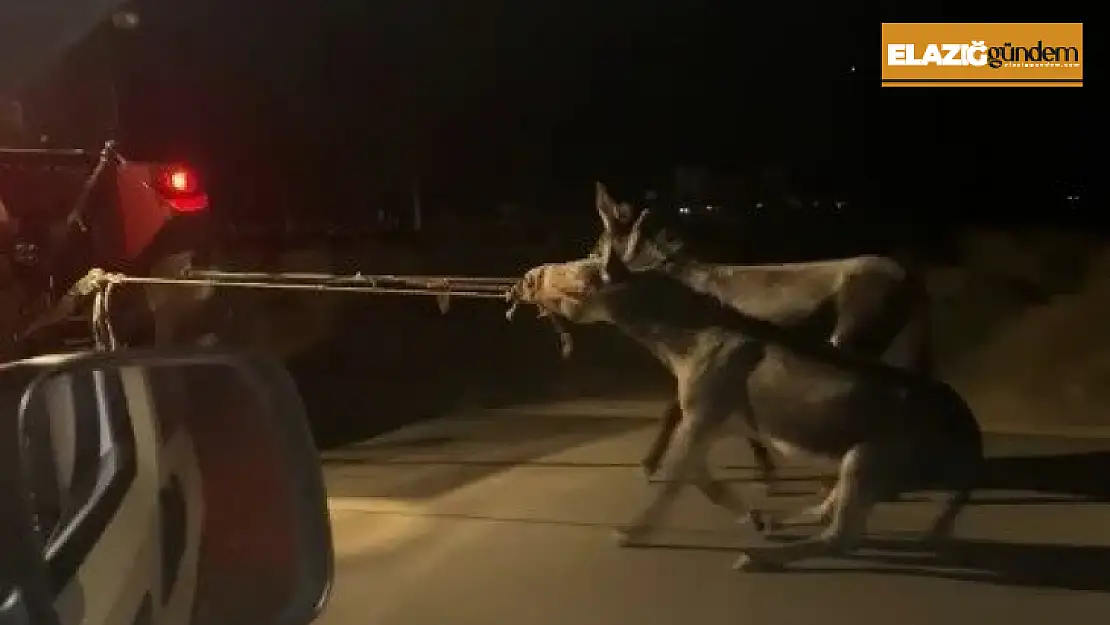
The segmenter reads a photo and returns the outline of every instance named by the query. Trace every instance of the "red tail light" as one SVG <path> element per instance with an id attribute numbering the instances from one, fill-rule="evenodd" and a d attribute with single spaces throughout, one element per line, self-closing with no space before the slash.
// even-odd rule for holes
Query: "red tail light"
<path id="1" fill-rule="evenodd" d="M 208 198 L 194 169 L 180 163 L 163 167 L 156 172 L 155 179 L 156 187 L 160 194 L 173 210 L 179 213 L 192 213 L 202 211 L 208 208 Z"/>

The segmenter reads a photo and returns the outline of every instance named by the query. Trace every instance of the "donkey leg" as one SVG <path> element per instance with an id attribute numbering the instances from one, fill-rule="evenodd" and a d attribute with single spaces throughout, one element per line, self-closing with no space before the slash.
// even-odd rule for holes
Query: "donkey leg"
<path id="1" fill-rule="evenodd" d="M 641 462 L 641 466 L 649 480 L 658 470 L 663 457 L 682 417 L 682 411 L 676 399 L 670 403 L 665 410 L 658 430 Z"/>
<path id="2" fill-rule="evenodd" d="M 928 314 L 922 307 L 920 285 L 913 279 L 894 284 L 886 277 L 870 272 L 851 275 L 842 285 L 837 297 L 838 319 L 829 340 L 833 346 L 865 356 L 871 356 L 888 365 L 905 369 L 929 377 L 933 375 L 933 361 L 930 340 L 930 324 Z M 890 495 L 895 500 L 901 496 L 898 492 Z M 829 482 L 824 483 L 825 490 L 831 488 Z"/>
<path id="3" fill-rule="evenodd" d="M 834 347 L 865 354 L 870 353 L 866 342 L 867 322 L 872 320 L 879 307 L 872 297 L 854 294 L 863 293 L 859 288 L 851 288 L 851 282 L 842 289 L 839 303 L 840 313 L 835 328 L 827 341 Z M 820 485 L 818 495 L 828 501 L 833 494 L 837 481 L 836 476 L 822 476 L 819 480 Z"/>
<path id="4" fill-rule="evenodd" d="M 832 495 L 837 485 L 837 477 L 834 475 L 826 475 L 818 478 L 819 488 L 817 492 L 818 496 L 826 499 Z"/>
<path id="5" fill-rule="evenodd" d="M 775 494 L 778 482 L 777 475 L 777 469 L 770 453 L 766 446 L 761 442 L 753 438 L 748 438 L 748 442 L 753 454 L 759 476 L 759 480 L 763 483 L 767 494 Z"/>
<path id="6" fill-rule="evenodd" d="M 774 528 L 780 528 L 807 525 L 824 525 L 831 521 L 839 496 L 837 487 L 834 483 L 822 501 L 814 505 L 805 508 L 790 516 L 775 521 Z"/>
<path id="7" fill-rule="evenodd" d="M 672 445 L 672 453 L 662 468 L 662 483 L 654 497 L 633 519 L 628 525 L 617 530 L 617 541 L 622 546 L 636 545 L 661 519 L 688 479 L 697 462 L 704 462 L 710 446 L 714 426 L 719 420 L 714 420 L 702 411 L 694 411 L 684 410 L 682 419 L 676 429 Z"/>
<path id="8" fill-rule="evenodd" d="M 881 358 L 908 322 L 911 311 L 906 289 L 890 281 L 890 277 L 870 272 L 849 274 L 841 283 L 836 302 L 837 312 L 836 324 L 829 338 L 829 342 L 836 347 L 877 358 Z"/>
<path id="9" fill-rule="evenodd" d="M 753 435 L 757 430 L 751 408 L 747 405 L 735 411 L 734 418 L 729 421 L 730 429 L 738 436 L 746 440 L 753 454 L 760 482 L 765 486 L 764 495 L 772 495 L 776 493 L 776 487 L 778 483 L 777 468 L 768 448 Z"/>
<path id="10" fill-rule="evenodd" d="M 732 490 L 724 483 L 712 477 L 705 457 L 702 457 L 693 469 L 693 480 L 695 485 L 706 497 L 711 503 L 728 511 L 741 523 L 750 522 L 757 531 L 762 532 L 766 529 L 767 524 L 762 511 L 750 507 L 742 496 Z"/>
<path id="11" fill-rule="evenodd" d="M 939 546 L 949 540 L 954 532 L 956 521 L 962 510 L 969 502 L 974 488 L 978 486 L 983 474 L 985 462 L 982 443 L 982 434 L 971 410 L 955 391 L 949 391 L 947 400 L 953 403 L 952 410 L 958 415 L 952 420 L 963 423 L 962 433 L 944 437 L 936 447 L 943 446 L 941 451 L 929 455 L 934 462 L 944 462 L 937 472 L 948 478 L 950 493 L 949 499 L 940 515 L 936 519 L 924 540 Z M 925 451 L 935 451 L 936 448 Z"/>
<path id="12" fill-rule="evenodd" d="M 881 499 L 891 473 L 898 474 L 897 468 L 889 465 L 898 461 L 891 450 L 864 444 L 854 448 L 846 454 L 841 464 L 839 484 L 836 488 L 835 504 L 830 525 L 816 536 L 798 543 L 777 547 L 749 548 L 735 561 L 733 568 L 739 570 L 777 569 L 797 561 L 817 557 L 838 555 L 849 552 L 857 546 L 865 531 L 869 514 L 874 505 Z"/>

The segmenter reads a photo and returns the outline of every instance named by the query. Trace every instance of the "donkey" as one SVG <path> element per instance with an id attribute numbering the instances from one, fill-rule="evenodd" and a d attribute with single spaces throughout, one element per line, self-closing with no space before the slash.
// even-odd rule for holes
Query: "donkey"
<path id="1" fill-rule="evenodd" d="M 777 524 L 826 523 L 826 527 L 810 539 L 784 546 L 747 548 L 734 564 L 734 569 L 774 569 L 808 558 L 843 554 L 857 547 L 874 504 L 912 489 L 938 485 L 952 490 L 951 497 L 927 536 L 934 541 L 949 537 L 959 512 L 967 503 L 983 463 L 982 433 L 967 403 L 949 386 L 930 378 L 847 352 L 793 329 L 780 326 L 742 312 L 661 269 L 630 269 L 615 247 L 608 246 L 602 256 L 534 268 L 510 291 L 510 296 L 576 323 L 607 323 L 615 325 L 657 357 L 674 375 L 681 414 L 662 473 L 664 482 L 655 496 L 619 535 L 622 545 L 636 544 L 657 524 L 686 481 L 691 481 L 715 503 L 738 513 L 748 512 L 742 498 L 732 495 L 709 475 L 707 456 L 711 443 L 725 427 L 786 455 L 838 467 L 838 481 L 821 503 Z"/>
<path id="2" fill-rule="evenodd" d="M 650 235 L 645 226 L 646 210 L 636 215 L 628 204 L 615 201 L 601 182 L 596 183 L 596 206 L 604 229 L 589 256 L 597 257 L 602 250 L 611 249 L 633 270 L 661 267 L 695 290 L 712 295 L 732 308 L 777 324 L 860 355 L 870 356 L 891 365 L 930 376 L 932 370 L 928 297 L 922 277 L 894 259 L 874 255 L 818 262 L 747 266 L 699 263 L 684 251 L 685 244 L 665 228 L 657 228 Z M 649 477 L 656 472 L 681 415 L 677 398 L 667 406 L 658 432 L 641 463 Z M 770 493 L 775 481 L 775 466 L 767 449 L 756 440 L 749 441 L 762 478 Z"/>

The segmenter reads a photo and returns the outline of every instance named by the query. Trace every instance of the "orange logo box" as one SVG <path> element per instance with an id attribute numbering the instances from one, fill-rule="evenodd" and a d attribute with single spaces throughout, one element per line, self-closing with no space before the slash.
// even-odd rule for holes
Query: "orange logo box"
<path id="1" fill-rule="evenodd" d="M 1083 83 L 1083 28 L 1081 23 L 991 23 L 981 24 L 959 23 L 883 23 L 882 28 L 882 87 L 951 87 L 974 86 L 1041 87 L 1080 87 Z"/>

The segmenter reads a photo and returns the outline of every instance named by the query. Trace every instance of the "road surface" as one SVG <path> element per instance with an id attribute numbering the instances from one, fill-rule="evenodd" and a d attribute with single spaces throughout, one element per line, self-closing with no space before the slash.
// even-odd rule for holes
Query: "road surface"
<path id="1" fill-rule="evenodd" d="M 321 625 L 859 625 L 863 623 L 1044 625 L 1103 623 L 1110 612 L 1110 503 L 1110 440 L 998 434 L 987 439 L 992 460 L 985 487 L 961 518 L 952 554 L 935 555 L 914 544 L 913 539 L 937 511 L 936 495 L 927 493 L 880 507 L 872 521 L 868 547 L 852 560 L 823 560 L 787 573 L 739 573 L 729 569 L 739 547 L 762 540 L 692 494 L 683 495 L 666 525 L 651 539 L 656 548 L 620 549 L 612 541 L 611 528 L 628 520 L 648 491 L 636 463 L 649 438 L 658 403 L 585 401 L 483 411 L 423 423 L 372 441 L 327 453 L 325 461 L 337 556 L 336 588 Z M 742 443 L 722 441 L 714 453 L 714 465 L 738 489 L 751 477 L 750 456 Z M 789 470 L 799 493 L 814 492 L 813 476 L 800 467 Z M 774 498 L 773 507 L 798 505 L 813 496 Z"/>

